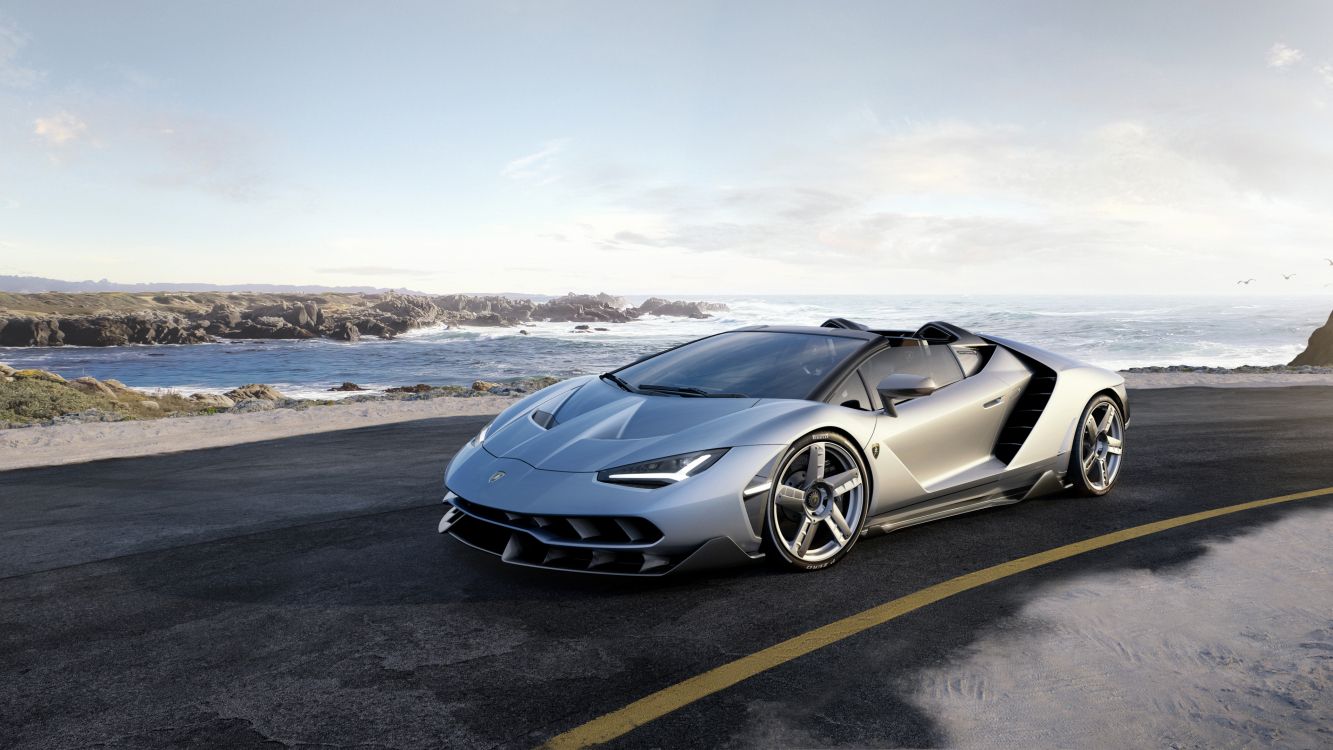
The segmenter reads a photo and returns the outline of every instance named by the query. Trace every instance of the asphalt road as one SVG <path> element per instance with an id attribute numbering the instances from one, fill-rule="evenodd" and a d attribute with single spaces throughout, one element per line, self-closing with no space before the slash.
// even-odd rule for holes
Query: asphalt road
<path id="1" fill-rule="evenodd" d="M 589 577 L 513 568 L 437 534 L 440 474 L 447 459 L 487 418 L 438 419 L 169 455 L 0 473 L 0 745 L 21 747 L 367 745 L 399 747 L 526 747 L 687 677 L 838 618 L 966 572 L 1117 529 L 1233 503 L 1333 485 L 1333 387 L 1281 389 L 1183 389 L 1132 392 L 1134 414 L 1120 487 L 1105 499 L 1047 498 L 864 539 L 850 557 L 824 573 L 786 574 L 761 566 L 658 581 Z M 802 744 L 932 746 L 946 741 L 938 725 L 900 692 L 914 671 L 947 664 L 1002 617 L 1017 610 L 1038 583 L 1093 571 L 1177 566 L 1201 553 L 1203 543 L 1333 502 L 1319 499 L 1236 514 L 1077 557 L 954 597 L 750 679 L 623 736 L 616 746 L 753 746 L 793 740 L 762 734 L 766 714 L 803 727 Z"/>

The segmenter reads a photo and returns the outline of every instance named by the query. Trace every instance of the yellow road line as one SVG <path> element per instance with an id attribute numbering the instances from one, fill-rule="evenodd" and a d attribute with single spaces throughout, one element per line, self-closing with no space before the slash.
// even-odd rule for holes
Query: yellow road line
<path id="1" fill-rule="evenodd" d="M 830 623 L 660 690 L 623 707 L 552 738 L 544 745 L 551 750 L 588 747 L 615 739 L 642 725 L 772 668 L 946 598 L 1016 574 L 1092 551 L 1186 525 L 1252 509 L 1333 494 L 1333 487 L 1318 489 L 1213 509 L 1125 529 L 1033 554 L 960 576 Z"/>

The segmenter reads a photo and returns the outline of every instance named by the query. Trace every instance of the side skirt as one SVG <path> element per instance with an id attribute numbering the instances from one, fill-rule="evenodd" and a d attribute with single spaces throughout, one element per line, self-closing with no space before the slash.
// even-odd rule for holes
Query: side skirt
<path id="1" fill-rule="evenodd" d="M 863 534 L 886 533 L 915 525 L 999 506 L 1014 504 L 1029 498 L 1062 490 L 1066 485 L 1053 469 L 1042 473 L 1037 479 L 1016 487 L 1005 488 L 994 484 L 930 500 L 883 514 L 868 520 Z"/>

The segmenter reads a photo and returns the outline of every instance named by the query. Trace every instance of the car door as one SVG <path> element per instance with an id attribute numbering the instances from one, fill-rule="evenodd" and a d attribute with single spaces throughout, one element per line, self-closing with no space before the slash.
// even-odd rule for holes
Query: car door
<path id="1" fill-rule="evenodd" d="M 890 504 L 911 502 L 923 493 L 934 493 L 971 482 L 1004 468 L 993 455 L 997 437 L 1023 386 L 1013 378 L 1001 367 L 984 367 L 967 378 L 949 345 L 918 342 L 884 349 L 861 366 L 861 373 L 876 409 L 884 408 L 874 387 L 891 373 L 909 373 L 931 377 L 939 388 L 933 394 L 895 403 L 896 417 L 881 413 L 873 439 L 888 449 L 882 460 L 901 463 L 920 487 L 903 489 L 899 498 L 897 489 L 887 488 Z"/>

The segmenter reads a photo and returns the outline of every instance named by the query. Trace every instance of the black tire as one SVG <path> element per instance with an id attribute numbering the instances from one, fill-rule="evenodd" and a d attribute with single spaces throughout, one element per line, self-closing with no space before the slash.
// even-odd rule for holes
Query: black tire
<path id="1" fill-rule="evenodd" d="M 858 447 L 836 432 L 819 431 L 806 435 L 792 444 L 776 465 L 773 483 L 765 510 L 763 533 L 763 548 L 769 561 L 787 570 L 810 571 L 828 568 L 843 558 L 852 548 L 861 535 L 868 512 L 870 492 L 868 468 L 864 457 Z M 791 510 L 778 506 L 779 489 L 790 467 L 797 464 L 802 454 L 808 452 L 815 442 L 840 447 L 841 451 L 833 451 L 837 460 L 845 458 L 852 462 L 862 482 L 847 492 L 848 500 L 843 501 L 850 506 L 850 493 L 858 492 L 858 508 L 854 518 L 842 516 L 850 530 L 849 538 L 835 553 L 824 559 L 809 561 L 796 556 L 781 538 L 778 521 L 778 513 L 787 513 Z M 821 530 L 830 541 L 838 541 L 831 530 Z M 837 498 L 831 496 L 827 502 L 836 504 Z"/>
<path id="2" fill-rule="evenodd" d="M 1070 454 L 1070 462 L 1066 476 L 1072 482 L 1074 494 L 1089 497 L 1103 496 L 1110 492 L 1118 481 L 1123 455 L 1125 432 L 1123 424 L 1123 413 L 1118 402 L 1109 395 L 1101 394 L 1093 398 L 1084 409 L 1077 424 L 1072 448 Z M 1095 413 L 1100 417 L 1105 417 L 1107 407 L 1112 410 L 1119 432 L 1116 459 L 1113 470 L 1108 472 L 1107 463 L 1098 463 L 1097 451 L 1099 444 L 1105 451 L 1105 441 L 1099 443 L 1097 438 L 1091 438 L 1085 431 L 1089 417 Z M 1109 472 L 1110 479 L 1104 485 L 1092 476 L 1101 471 L 1104 478 Z M 1087 469 L 1090 454 L 1095 468 Z"/>

